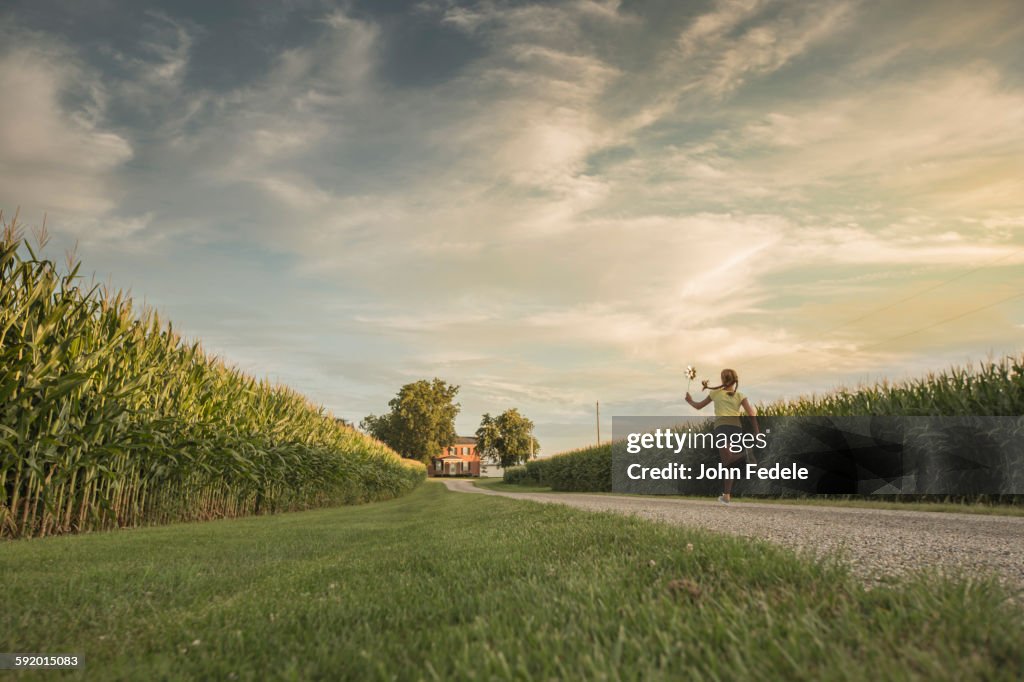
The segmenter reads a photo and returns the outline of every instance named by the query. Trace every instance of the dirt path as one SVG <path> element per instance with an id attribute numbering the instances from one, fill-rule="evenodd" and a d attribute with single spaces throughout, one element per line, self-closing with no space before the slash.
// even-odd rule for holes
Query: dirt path
<path id="1" fill-rule="evenodd" d="M 571 493 L 517 493 L 499 492 L 477 487 L 467 480 L 442 480 L 451 491 L 496 495 L 539 502 L 564 504 L 591 511 L 608 511 L 772 541 L 796 549 L 821 555 L 839 552 L 849 560 L 857 573 L 872 581 L 929 567 L 959 571 L 969 574 L 994 573 L 1006 584 L 1024 590 L 1024 517 L 1015 517 L 946 513 L 739 502 L 723 505 L 714 500 L 700 501 L 653 497 L 636 497 Z"/>

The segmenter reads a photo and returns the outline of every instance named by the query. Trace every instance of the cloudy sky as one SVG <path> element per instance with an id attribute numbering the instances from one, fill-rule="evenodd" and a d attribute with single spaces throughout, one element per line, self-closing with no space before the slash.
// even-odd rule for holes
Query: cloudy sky
<path id="1" fill-rule="evenodd" d="M 473 433 L 483 412 L 517 407 L 537 423 L 537 434 L 547 454 L 594 441 L 593 402 L 601 400 L 604 438 L 614 414 L 684 414 L 682 370 L 693 363 L 704 377 L 733 366 L 752 399 L 765 401 L 1020 352 L 1024 321 L 1024 5 L 1018 1 L 580 0 L 544 3 L 369 0 L 346 2 L 29 0 L 0 8 L 0 207 L 31 225 L 46 215 L 55 258 L 76 241 L 86 269 L 161 310 L 188 337 L 249 372 L 284 382 L 352 421 L 381 410 L 403 383 L 436 375 L 461 386 L 460 433 Z"/>

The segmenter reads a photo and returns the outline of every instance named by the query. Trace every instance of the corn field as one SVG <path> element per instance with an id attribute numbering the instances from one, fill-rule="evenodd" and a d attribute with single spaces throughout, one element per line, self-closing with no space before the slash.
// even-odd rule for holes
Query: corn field
<path id="1" fill-rule="evenodd" d="M 54 262 L 39 257 L 13 223 L 5 225 L 0 247 L 0 537 L 38 537 L 54 534 L 275 512 L 390 498 L 408 492 L 426 477 L 423 464 L 402 459 L 383 444 L 342 425 L 294 391 L 249 377 L 204 353 L 198 343 L 186 343 L 152 311 L 138 311 L 125 293 L 81 285 L 79 264 L 70 259 L 63 274 Z"/>
<path id="2" fill-rule="evenodd" d="M 895 384 L 886 382 L 851 390 L 843 389 L 819 396 L 813 395 L 795 400 L 757 405 L 758 413 L 767 416 L 813 415 L 844 416 L 874 415 L 885 416 L 1016 416 L 1024 414 L 1024 355 L 980 364 L 976 367 L 953 367 L 944 371 L 931 373 L 921 378 Z"/>
<path id="3" fill-rule="evenodd" d="M 1024 414 L 1024 355 L 979 364 L 975 367 L 954 367 L 902 383 L 884 382 L 851 390 L 842 389 L 828 394 L 801 397 L 796 400 L 757 404 L 757 414 L 764 417 L 803 416 L 896 416 L 981 417 L 1016 416 Z M 535 472 L 529 472 L 526 467 L 513 467 L 505 471 L 505 482 L 529 485 L 545 484 L 562 491 L 606 491 L 612 489 L 612 446 L 605 444 L 561 453 L 545 460 Z M 932 444 L 949 437 L 940 431 L 918 434 L 917 438 L 928 438 Z M 1006 477 L 1007 485 L 1013 487 L 1012 477 Z"/>

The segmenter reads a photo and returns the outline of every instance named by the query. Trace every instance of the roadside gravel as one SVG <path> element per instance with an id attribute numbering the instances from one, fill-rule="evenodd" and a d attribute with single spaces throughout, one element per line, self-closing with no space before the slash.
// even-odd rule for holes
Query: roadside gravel
<path id="1" fill-rule="evenodd" d="M 558 503 L 593 511 L 607 511 L 767 540 L 820 557 L 837 554 L 850 563 L 854 571 L 872 584 L 922 569 L 933 568 L 946 573 L 968 575 L 994 574 L 1005 584 L 1015 590 L 1024 590 L 1024 518 L 965 514 L 736 502 L 724 505 L 713 500 L 709 502 L 652 497 L 634 497 L 569 493 L 517 493 L 499 492 L 477 487 L 467 480 L 442 480 L 452 491 L 496 495 L 545 503 Z"/>

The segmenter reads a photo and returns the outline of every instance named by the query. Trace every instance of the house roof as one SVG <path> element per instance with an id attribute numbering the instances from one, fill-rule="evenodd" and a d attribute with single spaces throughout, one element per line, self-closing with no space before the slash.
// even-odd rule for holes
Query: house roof
<path id="1" fill-rule="evenodd" d="M 480 461 L 479 456 L 475 455 L 445 455 L 437 458 L 435 458 L 443 461 L 446 460 L 461 461 L 465 462 Z"/>
<path id="2" fill-rule="evenodd" d="M 476 437 L 469 437 L 457 436 L 453 444 L 454 445 L 475 445 L 477 441 Z"/>

